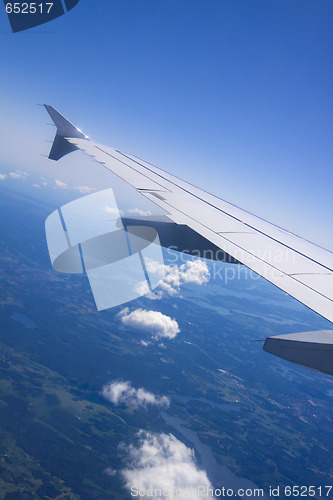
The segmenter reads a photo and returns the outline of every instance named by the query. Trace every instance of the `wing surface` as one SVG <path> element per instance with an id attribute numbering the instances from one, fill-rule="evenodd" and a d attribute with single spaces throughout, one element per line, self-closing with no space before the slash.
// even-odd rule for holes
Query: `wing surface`
<path id="1" fill-rule="evenodd" d="M 60 145 L 59 150 L 55 151 L 55 141 L 50 158 L 56 159 L 76 149 L 81 150 L 132 186 L 140 193 L 163 209 L 168 217 L 177 224 L 185 225 L 208 240 L 222 250 L 328 320 L 333 322 L 333 253 L 315 245 L 306 240 L 280 228 L 234 205 L 206 192 L 139 158 L 96 143 L 90 140 L 49 105 L 44 105 L 58 127 L 56 139 Z"/>

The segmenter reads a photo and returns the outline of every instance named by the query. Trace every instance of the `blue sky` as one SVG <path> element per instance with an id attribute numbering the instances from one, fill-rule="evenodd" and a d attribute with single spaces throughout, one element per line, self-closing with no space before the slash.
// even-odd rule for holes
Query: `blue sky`
<path id="1" fill-rule="evenodd" d="M 79 185 L 99 182 L 101 186 L 113 182 L 90 163 L 75 155 L 55 164 L 39 155 L 47 153 L 54 130 L 45 124 L 50 120 L 36 103 L 50 103 L 96 141 L 138 155 L 219 196 L 328 248 L 333 249 L 332 223 L 333 145 L 332 137 L 333 39 L 332 23 L 333 5 L 330 0 L 282 0 L 278 2 L 234 0 L 93 0 L 82 0 L 70 13 L 46 25 L 13 35 L 3 9 L 0 18 L 1 61 L 2 70 L 0 104 L 1 108 L 1 169 L 26 169 Z"/>

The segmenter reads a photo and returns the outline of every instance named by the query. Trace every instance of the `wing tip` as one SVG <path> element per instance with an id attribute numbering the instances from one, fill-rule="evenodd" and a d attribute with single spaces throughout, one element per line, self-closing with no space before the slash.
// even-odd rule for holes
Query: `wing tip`
<path id="1" fill-rule="evenodd" d="M 88 139 L 88 137 L 84 134 L 74 125 L 62 115 L 52 106 L 47 104 L 43 104 L 46 110 L 57 128 L 57 130 L 52 146 L 49 156 L 48 158 L 56 161 L 60 159 L 64 156 L 78 149 L 78 148 L 67 141 L 67 138 L 77 138 Z"/>

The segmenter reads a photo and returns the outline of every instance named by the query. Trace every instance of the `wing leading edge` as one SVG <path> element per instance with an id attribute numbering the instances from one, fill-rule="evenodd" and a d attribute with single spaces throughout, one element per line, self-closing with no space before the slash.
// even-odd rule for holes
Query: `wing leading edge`
<path id="1" fill-rule="evenodd" d="M 93 142 L 52 107 L 44 105 L 57 127 L 57 133 L 49 158 L 56 160 L 72 151 L 79 149 L 91 157 L 132 186 L 140 193 L 164 210 L 169 221 L 181 226 L 186 227 L 216 248 L 221 250 L 221 254 L 229 256 L 230 261 L 242 263 L 329 321 L 333 322 L 333 253 L 315 245 L 219 198 L 206 192 L 139 158 Z M 218 258 L 216 253 L 213 258 Z"/>

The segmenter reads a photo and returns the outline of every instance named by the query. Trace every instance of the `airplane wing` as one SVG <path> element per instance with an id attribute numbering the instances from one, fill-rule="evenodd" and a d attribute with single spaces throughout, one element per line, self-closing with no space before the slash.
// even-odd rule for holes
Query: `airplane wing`
<path id="1" fill-rule="evenodd" d="M 148 162 L 129 154 L 93 142 L 52 107 L 45 104 L 46 109 L 57 127 L 57 132 L 49 158 L 57 160 L 69 152 L 79 149 L 91 157 L 132 186 L 141 194 L 153 202 L 164 210 L 168 221 L 180 227 L 189 228 L 191 232 L 200 235 L 202 241 L 209 242 L 217 255 L 219 249 L 222 255 L 229 257 L 229 261 L 243 264 L 329 321 L 333 322 L 333 253 L 315 245 L 244 210 L 186 182 Z"/>

